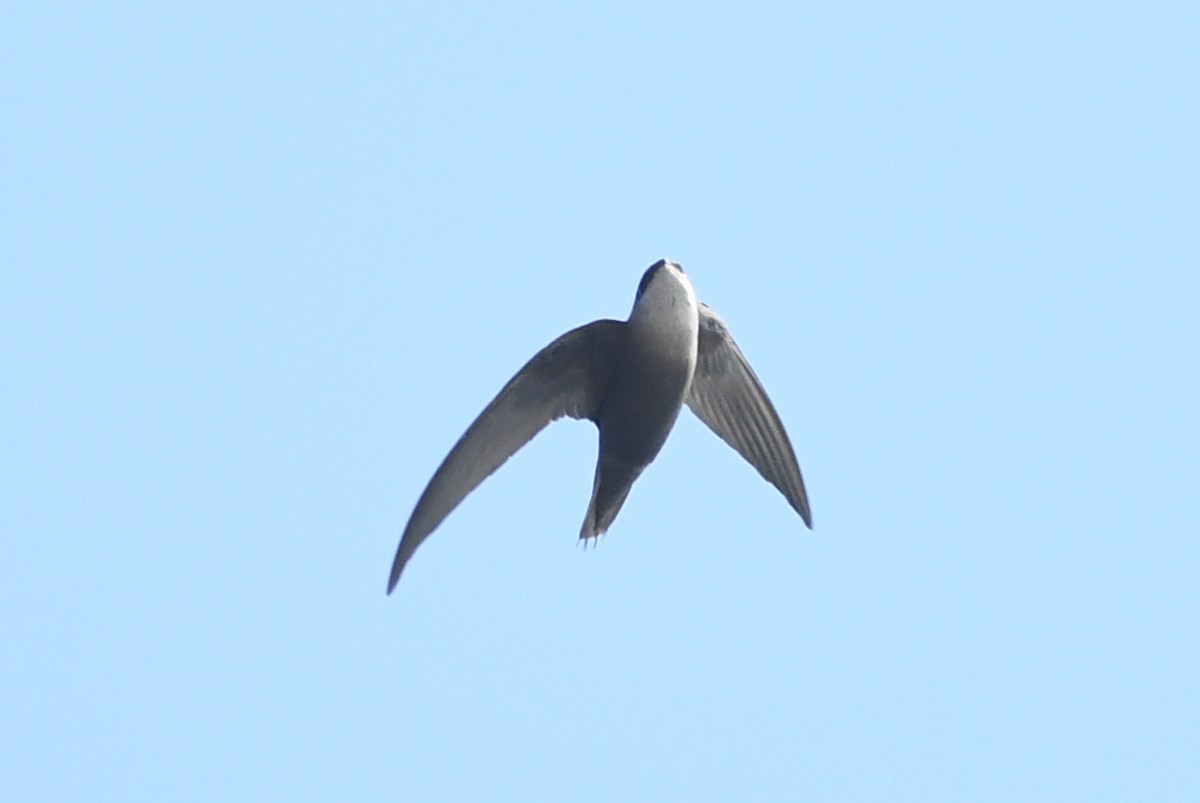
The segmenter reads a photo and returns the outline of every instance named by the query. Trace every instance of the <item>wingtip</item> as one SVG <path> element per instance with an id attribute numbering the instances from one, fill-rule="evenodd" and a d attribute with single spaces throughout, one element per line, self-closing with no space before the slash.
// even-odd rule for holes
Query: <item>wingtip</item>
<path id="1" fill-rule="evenodd" d="M 397 559 L 392 568 L 390 573 L 386 592 L 389 597 L 391 595 L 399 581 L 403 568 L 403 564 Z"/>
<path id="2" fill-rule="evenodd" d="M 807 504 L 807 499 L 802 504 L 796 505 L 792 505 L 801 518 L 806 527 L 811 531 L 813 529 L 812 516 L 811 511 Z"/>

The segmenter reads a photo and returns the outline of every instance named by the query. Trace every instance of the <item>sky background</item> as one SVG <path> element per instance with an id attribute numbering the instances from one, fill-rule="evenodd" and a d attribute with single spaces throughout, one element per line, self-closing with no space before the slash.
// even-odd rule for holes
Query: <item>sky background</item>
<path id="1" fill-rule="evenodd" d="M 0 14 L 0 368 L 4 377 L 0 453 L 0 797 L 7 800 L 1200 800 L 1200 48 L 1200 13 L 1194 3 L 438 4 L 6 3 Z M 682 262 L 700 296 L 724 317 L 777 405 L 803 467 L 817 529 L 810 533 L 780 495 L 687 412 L 596 550 L 575 542 L 592 484 L 596 430 L 580 421 L 553 425 L 470 497 L 420 549 L 391 598 L 383 591 L 400 532 L 431 473 L 467 425 L 526 358 L 564 331 L 596 318 L 627 316 L 641 272 L 661 256 Z"/>

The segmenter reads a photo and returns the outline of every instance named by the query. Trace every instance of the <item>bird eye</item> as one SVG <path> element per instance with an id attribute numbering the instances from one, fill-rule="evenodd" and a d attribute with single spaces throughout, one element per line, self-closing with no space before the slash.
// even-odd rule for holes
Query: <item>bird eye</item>
<path id="1" fill-rule="evenodd" d="M 638 287 L 635 299 L 641 297 L 651 281 L 656 272 L 665 265 L 665 260 L 660 260 L 645 271 Z"/>

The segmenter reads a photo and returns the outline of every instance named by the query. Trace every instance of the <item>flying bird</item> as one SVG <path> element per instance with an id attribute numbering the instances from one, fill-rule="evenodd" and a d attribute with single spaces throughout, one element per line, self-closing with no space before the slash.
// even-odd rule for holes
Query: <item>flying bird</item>
<path id="1" fill-rule="evenodd" d="M 599 432 L 599 449 L 591 499 L 580 531 L 580 539 L 592 539 L 608 531 L 638 476 L 659 453 L 685 403 L 704 423 L 779 490 L 811 530 L 811 513 L 799 466 L 786 432 L 769 398 L 721 318 L 705 304 L 698 302 L 687 276 L 678 264 L 663 258 L 644 271 L 628 321 L 599 320 L 567 332 L 536 354 L 501 390 L 449 452 L 420 497 L 404 531 L 390 573 L 387 589 L 390 595 L 415 550 L 471 491 L 552 421 L 566 416 L 593 421 Z"/>

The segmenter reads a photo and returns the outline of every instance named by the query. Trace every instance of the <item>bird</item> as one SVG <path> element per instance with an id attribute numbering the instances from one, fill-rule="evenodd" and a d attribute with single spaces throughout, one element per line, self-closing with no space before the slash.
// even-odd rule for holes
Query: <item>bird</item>
<path id="1" fill-rule="evenodd" d="M 529 360 L 478 416 L 446 456 L 421 495 L 405 527 L 389 575 L 387 592 L 390 596 L 414 552 L 470 492 L 551 422 L 564 417 L 591 420 L 598 429 L 598 455 L 591 498 L 578 536 L 586 543 L 609 530 L 638 477 L 660 452 L 684 405 L 776 487 L 811 530 L 811 511 L 799 465 L 779 415 L 721 317 L 700 301 L 680 264 L 663 258 L 644 271 L 627 321 L 601 319 L 564 333 Z"/>

